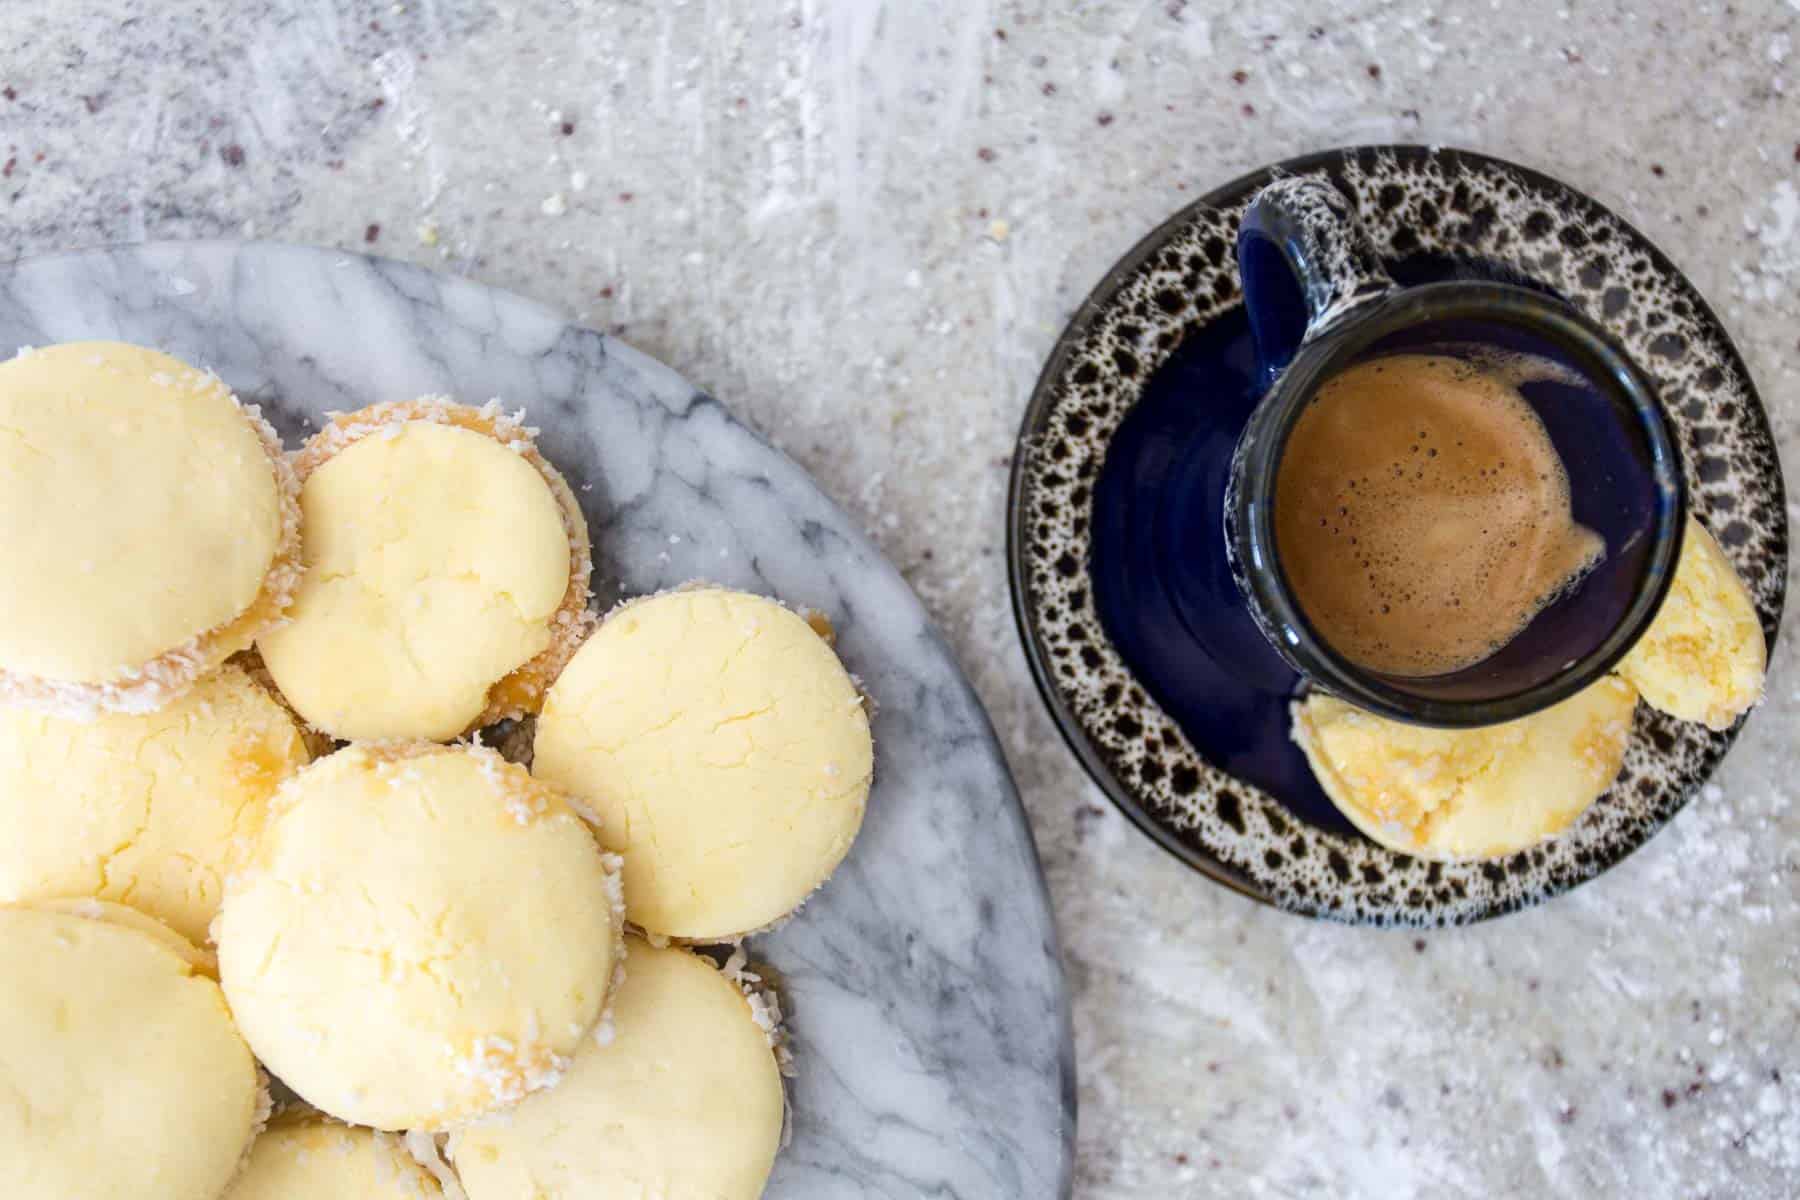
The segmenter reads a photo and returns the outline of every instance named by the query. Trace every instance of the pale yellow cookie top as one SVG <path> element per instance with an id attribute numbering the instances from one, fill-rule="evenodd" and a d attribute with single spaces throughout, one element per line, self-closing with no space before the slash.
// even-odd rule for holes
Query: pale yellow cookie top
<path id="1" fill-rule="evenodd" d="M 743 994 L 713 964 L 681 948 L 657 949 L 634 937 L 629 943 L 626 976 L 615 1003 L 610 1041 L 591 1040 L 577 1054 L 567 1076 L 557 1088 L 529 1098 L 513 1111 L 451 1135 L 450 1154 L 471 1200 L 596 1200 L 603 1197 L 655 1197 L 754 1200 L 761 1195 L 779 1145 L 783 1120 L 783 1091 L 774 1055 Z"/>
<path id="2" fill-rule="evenodd" d="M 112 922 L 25 907 L 0 908 L 0 1137 L 7 1200 L 189 1200 L 220 1195 L 243 1156 L 266 1100 L 252 1055 L 234 1029 L 218 984 L 201 975 L 161 940 Z"/>
<path id="3" fill-rule="evenodd" d="M 533 772 L 587 802 L 598 816 L 600 840 L 625 858 L 625 890 L 629 919 L 651 933 L 698 941 L 726 939 L 756 930 L 792 912 L 843 860 L 861 824 L 874 766 L 869 721 L 857 687 L 826 642 L 800 617 L 766 597 L 714 588 L 694 588 L 634 601 L 610 614 L 578 652 L 546 697 L 536 734 Z"/>
<path id="4" fill-rule="evenodd" d="M 203 945 L 189 940 L 161 921 L 135 908 L 119 903 L 88 898 L 62 897 L 19 902 L 18 907 L 67 915 L 117 925 L 140 932 L 159 942 L 178 956 L 192 969 L 211 978 L 217 979 L 217 957 Z"/>
<path id="5" fill-rule="evenodd" d="M 0 707 L 0 850 L 0 902 L 51 897 L 91 897 L 126 902 L 156 917 L 190 940 L 203 942 L 221 899 L 226 875 L 247 859 L 262 826 L 265 806 L 278 785 L 307 761 L 306 746 L 291 715 L 236 666 L 225 666 L 161 711 L 142 715 L 107 714 L 87 722 Z"/>
<path id="6" fill-rule="evenodd" d="M 1315 693 L 1293 706 L 1293 734 L 1327 795 L 1348 819 L 1377 843 L 1418 857 L 1447 860 L 1501 856 L 1528 847 L 1563 830 L 1605 792 L 1619 772 L 1629 737 L 1637 691 L 1617 676 L 1609 676 L 1558 705 L 1511 723 L 1471 729 L 1436 729 L 1392 721 L 1358 709 L 1331 696 Z"/>
<path id="7" fill-rule="evenodd" d="M 1678 567 L 1668 595 L 1649 630 L 1618 667 L 1619 673 L 1634 683 L 1647 703 L 1680 719 L 1699 722 L 1713 729 L 1727 729 L 1762 698 L 1767 650 L 1761 625 L 1749 593 L 1714 538 L 1690 515 Z"/>
<path id="8" fill-rule="evenodd" d="M 278 1119 L 254 1142 L 247 1162 L 221 1200 L 437 1200 L 444 1194 L 434 1178 L 410 1156 L 398 1138 L 390 1134 L 342 1124 L 311 1114 Z"/>
<path id="9" fill-rule="evenodd" d="M 385 1129 L 440 1129 L 502 1107 L 558 1079 L 568 1057 L 601 1017 L 613 977 L 621 917 L 615 871 L 584 823 L 553 790 L 488 750 L 434 746 L 379 752 L 353 745 L 313 764 L 281 787 L 251 865 L 231 880 L 215 928 L 222 982 L 245 1037 L 273 1072 L 313 1106 L 344 1121 Z"/>
<path id="10" fill-rule="evenodd" d="M 306 569 L 289 624 L 265 634 L 258 643 L 271 675 L 304 720 L 341 738 L 446 740 L 462 733 L 483 713 L 492 685 L 547 648 L 571 575 L 569 534 L 550 486 L 531 461 L 489 436 L 454 425 L 408 420 L 356 441 L 325 460 L 306 477 L 301 490 L 303 552 Z"/>
<path id="11" fill-rule="evenodd" d="M 84 342 L 32 350 L 0 365 L 0 579 L 0 669 L 48 680 L 95 685 L 114 681 L 234 620 L 256 600 L 282 541 L 283 518 L 274 465 L 253 421 L 219 380 L 157 351 L 116 343 Z"/>

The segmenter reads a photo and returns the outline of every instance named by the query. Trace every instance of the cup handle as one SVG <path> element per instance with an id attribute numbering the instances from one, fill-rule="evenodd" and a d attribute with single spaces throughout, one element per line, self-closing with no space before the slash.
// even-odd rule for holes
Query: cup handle
<path id="1" fill-rule="evenodd" d="M 1237 242 L 1237 262 L 1263 384 L 1271 383 L 1293 358 L 1299 347 L 1350 309 L 1396 287 L 1366 235 L 1351 204 L 1333 183 L 1320 174 L 1277 179 L 1257 194 L 1243 217 Z"/>

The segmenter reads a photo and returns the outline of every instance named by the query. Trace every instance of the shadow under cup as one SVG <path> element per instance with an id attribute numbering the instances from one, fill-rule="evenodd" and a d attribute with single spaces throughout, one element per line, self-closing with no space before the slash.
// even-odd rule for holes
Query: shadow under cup
<path id="1" fill-rule="evenodd" d="M 1571 696 L 1609 671 L 1649 626 L 1672 580 L 1684 529 L 1685 507 L 1678 453 L 1652 385 L 1620 349 L 1557 299 L 1508 285 L 1461 282 L 1410 288 L 1376 301 L 1343 329 L 1319 336 L 1292 362 L 1277 386 L 1282 395 L 1262 471 L 1251 464 L 1245 478 L 1258 480 L 1249 508 L 1252 540 L 1260 535 L 1268 548 L 1259 595 L 1287 629 L 1287 653 L 1313 679 L 1354 704 L 1401 719 L 1428 724 L 1469 726 L 1515 719 Z M 1274 482 L 1289 433 L 1309 399 L 1333 376 L 1358 363 L 1399 353 L 1429 353 L 1482 363 L 1500 357 L 1527 356 L 1554 364 L 1560 377 L 1521 383 L 1518 389 L 1540 418 L 1568 474 L 1574 519 L 1604 539 L 1605 556 L 1578 584 L 1540 611 L 1518 635 L 1488 658 L 1453 673 L 1426 677 L 1399 676 L 1359 668 L 1323 642 L 1307 622 L 1283 573 L 1272 527 Z"/>

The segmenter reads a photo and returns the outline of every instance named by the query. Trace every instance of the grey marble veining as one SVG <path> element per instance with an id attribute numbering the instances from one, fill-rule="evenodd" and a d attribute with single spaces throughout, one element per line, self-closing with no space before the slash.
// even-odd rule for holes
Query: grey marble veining
<path id="1" fill-rule="evenodd" d="M 778 1161 L 770 1200 L 935 1196 L 951 1200 L 1046 1200 L 1067 1192 L 1073 1163 L 1074 1079 L 1067 1004 L 1045 887 L 1023 812 L 983 710 L 904 580 L 798 468 L 667 368 L 602 334 L 570 327 L 547 310 L 507 294 L 402 264 L 301 247 L 213 242 L 46 258 L 0 274 L 0 349 L 102 336 L 153 345 L 217 371 L 245 400 L 260 403 L 293 447 L 330 411 L 431 392 L 525 408 L 548 456 L 579 490 L 593 532 L 601 603 L 703 577 L 823 610 L 835 621 L 842 656 L 876 699 L 877 780 L 863 830 L 847 862 L 793 921 L 750 945 L 779 981 L 794 1041 L 793 1142 Z"/>

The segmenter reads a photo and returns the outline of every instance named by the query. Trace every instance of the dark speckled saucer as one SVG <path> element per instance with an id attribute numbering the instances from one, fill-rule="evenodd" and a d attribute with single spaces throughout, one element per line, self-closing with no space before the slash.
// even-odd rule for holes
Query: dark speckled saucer
<path id="1" fill-rule="evenodd" d="M 1182 382 L 1175 375 L 1235 379 L 1249 348 L 1233 248 L 1242 213 L 1255 192 L 1276 175 L 1325 172 L 1357 203 L 1361 220 L 1399 279 L 1487 276 L 1552 290 L 1607 327 L 1651 376 L 1675 422 L 1695 515 L 1713 531 L 1749 586 L 1771 645 L 1781 616 L 1787 571 L 1787 519 L 1776 445 L 1747 369 L 1715 315 L 1681 273 L 1637 231 L 1595 201 L 1540 173 L 1465 151 L 1394 145 L 1334 151 L 1277 164 L 1226 185 L 1170 219 L 1131 250 L 1089 296 L 1057 344 L 1040 378 L 1021 429 L 1010 494 L 1009 557 L 1015 609 L 1035 677 L 1065 737 L 1093 778 L 1139 827 L 1197 871 L 1250 896 L 1298 913 L 1360 923 L 1435 925 L 1464 923 L 1530 906 L 1593 877 L 1628 855 L 1680 810 L 1717 766 L 1736 736 L 1671 719 L 1640 704 L 1621 776 L 1575 826 L 1553 841 L 1498 861 L 1432 864 L 1387 850 L 1356 834 L 1322 802 L 1297 748 L 1279 739 L 1259 749 L 1261 788 L 1205 759 L 1171 712 L 1187 705 L 1188 726 L 1216 740 L 1236 709 L 1269 711 L 1247 686 L 1217 685 L 1217 699 L 1135 673 L 1103 624 L 1095 602 L 1095 493 L 1110 451 L 1141 435 L 1126 419 Z M 1172 437 L 1168 444 L 1201 456 L 1219 453 L 1218 439 L 1197 449 Z"/>

